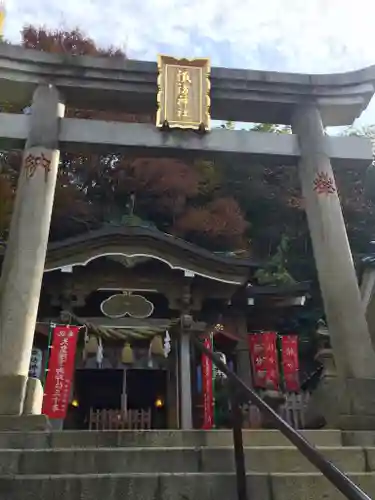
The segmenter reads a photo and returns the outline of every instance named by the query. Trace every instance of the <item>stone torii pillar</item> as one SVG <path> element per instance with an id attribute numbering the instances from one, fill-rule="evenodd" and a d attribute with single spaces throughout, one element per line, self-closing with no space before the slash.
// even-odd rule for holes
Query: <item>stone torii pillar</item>
<path id="1" fill-rule="evenodd" d="M 327 406 L 331 406 L 337 404 L 337 425 L 349 428 L 375 428 L 375 355 L 368 329 L 351 252 L 329 155 L 326 139 L 319 110 L 315 104 L 305 104 L 296 109 L 292 121 L 293 132 L 298 135 L 301 157 L 299 165 L 299 173 L 316 264 L 318 273 L 337 371 L 334 394 L 328 394 Z"/>
<path id="2" fill-rule="evenodd" d="M 37 87 L 34 94 L 29 125 L 29 132 L 24 152 L 9 236 L 0 283 L 0 416 L 19 416 L 23 414 L 40 413 L 41 409 L 42 388 L 40 382 L 33 379 L 28 380 L 28 373 L 44 269 L 45 261 L 59 160 L 58 140 L 59 136 L 60 119 L 64 114 L 64 108 L 57 90 L 52 84 Z"/>

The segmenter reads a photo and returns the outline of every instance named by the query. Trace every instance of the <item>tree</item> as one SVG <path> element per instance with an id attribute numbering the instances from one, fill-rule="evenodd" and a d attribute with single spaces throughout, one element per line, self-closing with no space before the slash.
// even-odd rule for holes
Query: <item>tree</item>
<path id="1" fill-rule="evenodd" d="M 244 239 L 244 234 L 248 224 L 244 219 L 238 204 L 233 198 L 219 198 L 201 207 L 192 207 L 187 210 L 176 223 L 175 228 L 176 233 L 187 239 L 195 240 L 202 245 L 214 250 L 225 248 L 240 248 L 246 246 Z"/>
<path id="2" fill-rule="evenodd" d="M 23 28 L 22 33 L 22 44 L 24 48 L 37 50 L 51 53 L 68 54 L 76 56 L 83 55 L 98 56 L 126 58 L 125 53 L 120 49 L 114 48 L 104 49 L 98 48 L 94 41 L 83 33 L 78 29 L 74 29 L 69 31 L 63 30 L 48 30 L 43 27 L 37 27 L 29 25 Z"/>
<path id="3" fill-rule="evenodd" d="M 296 280 L 316 280 L 316 273 L 308 227 L 304 209 L 304 201 L 301 193 L 297 166 L 278 166 L 266 169 L 263 165 L 228 164 L 224 166 L 225 172 L 222 176 L 224 193 L 233 196 L 238 202 L 247 220 L 251 221 L 250 234 L 252 252 L 263 258 L 268 255 L 272 257 L 277 252 L 277 248 L 283 237 L 287 237 L 289 243 L 287 253 L 288 269 Z M 369 241 L 373 239 L 375 224 L 375 212 L 374 208 L 375 194 L 375 169 L 372 165 L 369 169 L 359 167 L 338 169 L 335 175 L 349 238 L 354 256 L 360 255 L 367 251 Z M 258 124 L 250 128 L 254 131 L 268 133 L 290 133 L 289 127 L 266 124 Z M 349 129 L 344 134 L 367 136 L 375 143 L 375 127 L 367 127 L 363 130 Z"/>
<path id="4" fill-rule="evenodd" d="M 11 183 L 5 174 L 0 174 L 0 240 L 5 239 L 6 231 L 9 225 L 12 212 L 12 208 L 14 196 L 14 190 Z"/>
<path id="5" fill-rule="evenodd" d="M 287 125 L 268 124 L 266 123 L 258 123 L 260 124 L 256 124 L 251 127 L 251 131 L 260 132 L 272 133 L 281 134 L 290 134 L 291 132 L 291 126 Z"/>
<path id="6" fill-rule="evenodd" d="M 293 284 L 295 281 L 287 270 L 287 261 L 288 241 L 284 234 L 275 253 L 267 263 L 263 269 L 259 269 L 255 274 L 255 277 L 260 285 L 274 285 L 278 284 L 283 285 Z"/>

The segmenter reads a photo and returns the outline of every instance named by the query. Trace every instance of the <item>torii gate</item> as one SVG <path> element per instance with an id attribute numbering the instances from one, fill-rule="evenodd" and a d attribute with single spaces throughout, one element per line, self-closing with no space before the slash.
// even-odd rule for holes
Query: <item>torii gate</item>
<path id="1" fill-rule="evenodd" d="M 367 325 L 331 164 L 339 166 L 369 164 L 372 158 L 371 142 L 357 137 L 327 137 L 322 126 L 349 125 L 363 112 L 374 93 L 375 67 L 351 73 L 331 75 L 308 75 L 214 68 L 210 74 L 208 62 L 164 59 L 159 61 L 159 77 L 156 63 L 124 61 L 41 53 L 3 44 L 0 48 L 0 91 L 4 100 L 18 104 L 32 101 L 31 116 L 0 114 L 0 137 L 5 147 L 22 146 L 25 151 L 0 285 L 0 415 L 19 416 L 28 411 L 28 404 L 41 389 L 32 385 L 27 376 L 44 266 L 59 158 L 59 146 L 72 151 L 86 147 L 107 151 L 113 149 L 157 155 L 188 156 L 199 153 L 209 154 L 216 158 L 230 155 L 232 161 L 241 156 L 268 165 L 283 163 L 286 167 L 297 162 L 317 267 L 338 373 L 338 425 L 354 428 L 375 428 L 375 355 Z M 64 103 L 78 107 L 124 110 L 128 112 L 154 114 L 159 105 L 158 118 L 163 130 L 174 123 L 180 128 L 196 128 L 202 132 L 209 127 L 209 117 L 234 121 L 292 124 L 293 135 L 275 135 L 250 132 L 214 130 L 208 133 L 165 131 L 147 124 L 129 124 L 64 118 Z M 179 72 L 188 71 L 190 76 L 182 77 Z M 183 120 L 191 120 L 190 126 L 184 126 Z M 192 86 L 187 94 L 184 85 Z"/>

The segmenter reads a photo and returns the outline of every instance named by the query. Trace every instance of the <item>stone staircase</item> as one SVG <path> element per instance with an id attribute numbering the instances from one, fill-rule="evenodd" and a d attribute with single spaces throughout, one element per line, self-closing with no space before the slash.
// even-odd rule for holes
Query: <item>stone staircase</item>
<path id="1" fill-rule="evenodd" d="M 0 500 L 191 500 L 237 500 L 231 431 L 135 431 L 79 432 L 65 432 L 36 433 L 9 432 L 0 433 Z M 248 491 L 248 500 L 334 500 L 344 498 L 302 456 L 278 431 L 255 430 L 243 432 L 246 460 Z M 375 499 L 375 432 L 342 432 L 331 430 L 304 432 L 305 437 L 317 446 L 328 459 L 332 461 L 366 491 L 369 496 Z"/>

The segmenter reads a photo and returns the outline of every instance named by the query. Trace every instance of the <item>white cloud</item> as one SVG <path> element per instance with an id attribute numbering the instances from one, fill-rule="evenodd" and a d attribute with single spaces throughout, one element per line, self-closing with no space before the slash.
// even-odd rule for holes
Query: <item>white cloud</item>
<path id="1" fill-rule="evenodd" d="M 129 57 L 154 60 L 160 49 L 172 54 L 191 56 L 208 55 L 214 65 L 223 65 L 247 68 L 299 72 L 328 72 L 347 71 L 375 63 L 375 46 L 373 32 L 375 17 L 375 2 L 368 0 L 269 0 L 262 1 L 256 0 L 104 0 L 34 0 L 32 4 L 22 0 L 5 0 L 7 7 L 5 36 L 13 41 L 19 40 L 19 32 L 24 24 L 38 22 L 54 29 L 64 24 L 68 27 L 79 26 L 100 44 L 126 47 Z M 366 120 L 375 121 L 375 106 L 368 112 Z"/>

